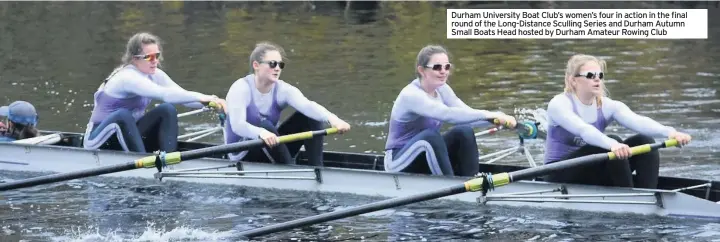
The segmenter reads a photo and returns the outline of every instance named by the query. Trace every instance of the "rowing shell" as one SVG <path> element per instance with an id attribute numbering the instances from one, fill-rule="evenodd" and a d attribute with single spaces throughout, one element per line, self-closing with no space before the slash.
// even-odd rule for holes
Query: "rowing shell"
<path id="1" fill-rule="evenodd" d="M 213 184 L 224 184 L 253 187 L 321 192 L 333 192 L 386 197 L 402 197 L 451 186 L 465 182 L 469 177 L 450 177 L 402 173 L 391 173 L 383 171 L 383 155 L 334 152 L 324 152 L 325 167 L 320 168 L 302 165 L 282 165 L 252 162 L 243 162 L 237 166 L 226 159 L 225 155 L 186 161 L 180 164 L 165 167 L 161 172 L 153 169 L 141 169 L 109 174 L 103 176 L 151 178 Z M 491 205 L 565 209 L 583 211 L 708 218 L 720 219 L 720 183 L 711 181 L 669 177 L 660 177 L 658 189 L 641 189 L 550 183 L 537 179 L 533 181 L 521 181 L 498 188 L 485 197 L 478 193 L 465 193 L 441 198 L 445 199 Z M 121 164 L 149 155 L 140 153 L 102 150 L 86 150 L 81 148 L 82 134 L 74 133 L 55 133 L 39 140 L 42 144 L 34 144 L 30 142 L 12 143 L 0 143 L 0 170 L 51 172 L 70 172 L 102 166 Z M 496 173 L 519 170 L 526 167 L 481 163 L 481 172 Z M 180 151 L 209 147 L 213 144 L 190 142 L 179 142 Z M 307 164 L 305 155 L 302 151 L 298 157 L 298 164 Z"/>

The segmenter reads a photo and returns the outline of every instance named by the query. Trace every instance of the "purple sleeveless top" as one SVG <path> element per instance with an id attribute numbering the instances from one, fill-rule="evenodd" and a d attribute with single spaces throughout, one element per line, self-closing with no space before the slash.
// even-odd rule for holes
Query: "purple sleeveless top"
<path id="1" fill-rule="evenodd" d="M 587 143 L 580 137 L 574 135 L 559 125 L 557 126 L 552 126 L 548 127 L 548 132 L 546 141 L 545 164 L 551 163 L 565 158 L 569 154 L 577 150 Z M 597 110 L 597 120 L 590 124 L 603 133 L 610 122 L 605 119 L 601 106 Z M 568 92 L 566 95 L 570 100 L 573 106 L 573 113 L 578 114 L 574 99 Z"/>
<path id="2" fill-rule="evenodd" d="M 151 101 L 150 98 L 139 96 L 128 98 L 115 98 L 108 95 L 104 92 L 104 87 L 94 94 L 94 99 L 95 105 L 92 112 L 90 120 L 92 123 L 97 124 L 101 122 L 112 113 L 120 109 L 126 109 L 131 112 L 136 121 L 143 116 L 147 107 Z"/>
<path id="3" fill-rule="evenodd" d="M 259 110 L 254 101 L 253 95 L 255 87 L 254 79 L 254 75 L 249 75 L 244 78 L 250 88 L 249 96 L 250 95 L 250 104 L 246 108 L 246 122 L 255 126 L 260 127 L 260 123 L 264 120 L 267 120 L 275 126 L 278 124 L 282 110 L 280 106 L 277 102 L 277 91 L 279 84 L 275 83 L 272 92 L 272 103 L 269 111 L 269 115 L 263 115 Z M 226 143 L 234 143 L 243 140 L 243 138 L 233 132 L 230 119 L 232 118 L 228 116 L 225 127 Z"/>
<path id="4" fill-rule="evenodd" d="M 436 119 L 427 117 L 419 117 L 411 122 L 399 122 L 391 118 L 389 122 L 389 133 L 385 148 L 387 150 L 401 148 L 411 139 L 416 135 L 425 130 L 430 129 L 438 132 L 442 126 L 442 122 Z M 416 82 L 415 85 L 419 87 L 419 83 Z M 413 105 L 411 104 L 399 104 L 402 105 Z"/>

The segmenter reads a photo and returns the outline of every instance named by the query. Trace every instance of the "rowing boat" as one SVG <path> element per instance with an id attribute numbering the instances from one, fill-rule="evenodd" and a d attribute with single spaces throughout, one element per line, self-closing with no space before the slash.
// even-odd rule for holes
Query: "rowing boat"
<path id="1" fill-rule="evenodd" d="M 253 162 L 231 163 L 224 154 L 188 161 L 162 168 L 160 172 L 155 169 L 140 169 L 108 174 L 103 176 L 153 178 L 161 180 L 177 180 L 213 184 L 226 184 L 252 187 L 320 192 L 349 193 L 359 195 L 390 197 L 401 197 L 455 185 L 466 181 L 470 177 L 450 177 L 402 173 L 390 173 L 383 170 L 383 155 L 326 151 L 324 155 L 324 167 L 314 167 L 303 165 L 308 162 L 302 150 L 297 157 L 298 165 L 285 165 Z M 565 184 L 544 182 L 541 178 L 520 181 L 495 189 L 491 194 L 467 193 L 441 198 L 486 205 L 513 206 L 564 209 L 593 212 L 605 212 L 720 219 L 720 182 L 705 180 L 670 177 L 659 177 L 658 189 L 642 189 Z M 22 142 L 10 143 L 0 143 L 0 170 L 47 172 L 63 173 L 103 166 L 122 164 L 149 155 L 141 153 L 104 150 L 86 150 L 82 148 L 82 134 L 66 132 L 44 132 L 44 136 Z M 493 174 L 521 170 L 527 167 L 481 162 L 481 172 Z M 180 141 L 179 146 L 180 151 L 193 150 L 215 145 L 207 143 Z"/>

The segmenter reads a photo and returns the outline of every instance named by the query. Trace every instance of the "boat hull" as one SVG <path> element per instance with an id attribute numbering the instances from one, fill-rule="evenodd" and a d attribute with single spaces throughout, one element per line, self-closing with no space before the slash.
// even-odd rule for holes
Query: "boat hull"
<path id="1" fill-rule="evenodd" d="M 488 192 L 487 197 L 481 197 L 482 193 L 470 192 L 442 198 L 452 200 L 476 203 L 480 206 L 492 205 L 565 209 L 594 212 L 629 213 L 652 215 L 712 218 L 720 219 L 720 204 L 683 193 L 674 191 L 593 186 L 551 183 L 540 181 L 518 181 Z M 204 158 L 185 162 L 164 168 L 163 180 L 178 180 L 201 183 L 234 185 L 264 188 L 298 190 L 302 191 L 347 193 L 359 195 L 390 197 L 402 197 L 457 185 L 470 178 L 464 177 L 447 177 L 418 174 L 390 173 L 374 169 L 355 169 L 336 167 L 326 167 L 318 168 L 300 165 L 292 166 L 250 162 L 242 162 L 242 170 L 248 172 L 254 171 L 303 170 L 302 172 L 274 173 L 266 177 L 261 173 L 236 174 L 226 175 L 222 178 L 168 177 L 174 171 L 204 167 L 218 167 L 232 165 L 228 160 L 221 158 Z M 2 143 L 0 147 L 0 170 L 34 171 L 41 172 L 70 172 L 104 166 L 127 163 L 148 155 L 146 154 L 116 151 L 87 150 L 75 147 Z M 149 179 L 156 177 L 159 171 L 155 168 L 139 169 L 103 175 L 117 177 L 133 177 Z M 374 161 L 373 167 L 381 167 L 382 156 L 355 154 Z M 691 189 L 701 193 L 705 188 L 709 195 L 717 196 L 717 186 Z M 339 153 L 327 152 L 326 158 L 346 157 Z M 237 168 L 227 168 L 222 171 L 237 171 Z M 590 195 L 593 197 L 571 197 L 579 195 Z M 544 196 L 563 196 L 559 199 Z M 335 163 L 343 163 L 336 158 Z"/>

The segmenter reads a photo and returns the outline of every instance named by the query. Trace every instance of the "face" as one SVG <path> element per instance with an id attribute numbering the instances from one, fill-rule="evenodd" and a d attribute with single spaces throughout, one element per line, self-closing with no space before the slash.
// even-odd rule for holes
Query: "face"
<path id="1" fill-rule="evenodd" d="M 447 55 L 443 53 L 439 53 L 431 56 L 430 60 L 426 66 L 419 66 L 417 67 L 423 81 L 430 85 L 434 87 L 438 87 L 446 83 L 447 79 L 450 74 L 450 70 L 452 66 Z"/>
<path id="2" fill-rule="evenodd" d="M 277 51 L 267 51 L 260 62 L 254 61 L 253 64 L 253 68 L 254 68 L 258 78 L 269 80 L 274 82 L 278 80 L 283 69 L 285 64 L 282 60 L 281 54 Z"/>
<path id="3" fill-rule="evenodd" d="M 154 74 L 159 63 L 160 52 L 157 44 L 146 44 L 148 45 L 143 45 L 141 54 L 137 55 L 133 57 L 133 64 L 142 72 L 148 74 Z"/>
<path id="4" fill-rule="evenodd" d="M 602 95 L 603 90 L 601 85 L 605 74 L 601 71 L 601 67 L 595 62 L 588 62 L 583 65 L 576 74 L 573 78 L 573 84 L 575 89 L 578 94 L 591 94 L 595 96 L 599 96 Z"/>

